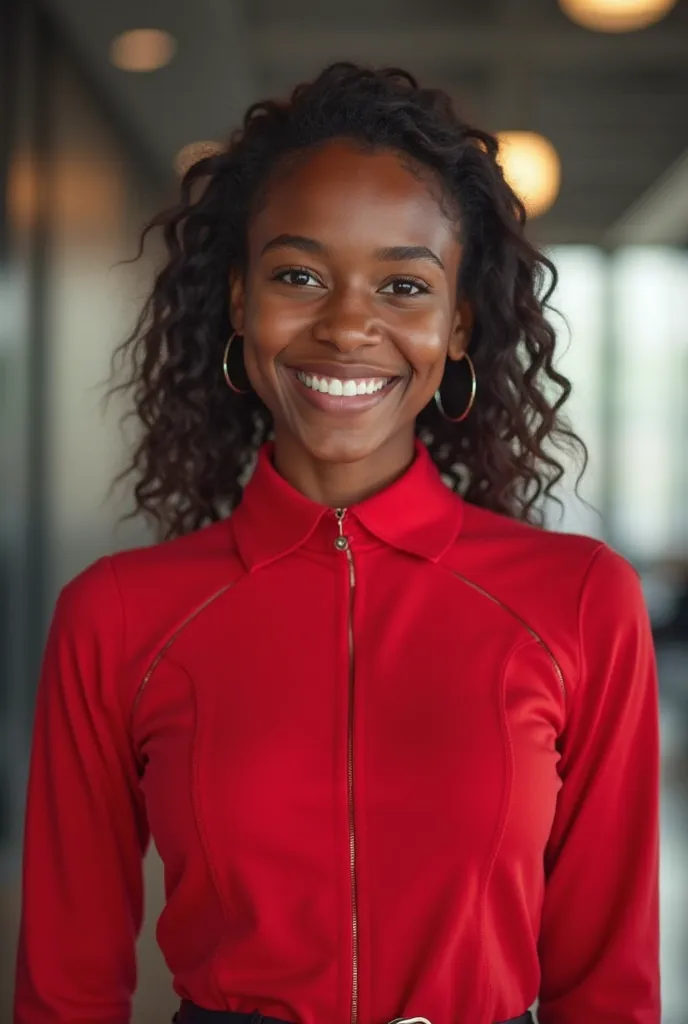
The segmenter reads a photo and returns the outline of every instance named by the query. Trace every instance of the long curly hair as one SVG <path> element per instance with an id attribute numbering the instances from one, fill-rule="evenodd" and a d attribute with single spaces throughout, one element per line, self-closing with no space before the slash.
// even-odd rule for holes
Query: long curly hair
<path id="1" fill-rule="evenodd" d="M 472 414 L 461 425 L 446 421 L 432 402 L 419 415 L 416 429 L 448 484 L 473 504 L 541 525 L 545 501 L 565 473 L 556 451 L 583 454 L 582 474 L 588 461 L 586 447 L 559 414 L 572 386 L 554 367 L 555 333 L 544 313 L 558 279 L 554 265 L 525 238 L 525 206 L 506 182 L 499 164 L 497 138 L 461 119 L 444 91 L 420 87 L 412 75 L 398 68 L 373 69 L 342 61 L 325 69 L 314 81 L 297 86 L 286 102 L 266 101 L 253 104 L 225 147 L 194 164 L 182 178 L 180 202 L 155 216 L 145 227 L 136 259 L 142 255 L 148 233 L 161 228 L 167 255 L 132 334 L 114 351 L 112 369 L 128 367 L 128 376 L 109 390 L 130 392 L 140 432 L 130 464 L 113 480 L 113 486 L 133 474 L 135 507 L 124 519 L 141 514 L 153 521 L 162 540 L 180 536 L 226 516 L 238 503 L 259 446 L 272 435 L 272 414 L 254 392 L 240 396 L 227 389 L 222 372 L 222 354 L 229 335 L 228 280 L 230 268 L 246 266 L 248 220 L 267 193 L 272 175 L 291 157 L 334 138 L 346 138 L 367 147 L 386 147 L 433 173 L 449 206 L 458 212 L 464 251 L 457 289 L 475 311 L 470 351 L 479 383 Z"/>

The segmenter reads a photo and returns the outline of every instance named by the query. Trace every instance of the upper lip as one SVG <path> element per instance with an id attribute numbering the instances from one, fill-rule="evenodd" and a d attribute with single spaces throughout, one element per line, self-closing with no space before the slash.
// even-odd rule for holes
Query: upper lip
<path id="1" fill-rule="evenodd" d="M 378 367 L 368 365 L 341 363 L 297 363 L 288 368 L 303 373 L 308 373 L 323 377 L 342 379 L 376 379 L 383 378 L 388 379 L 401 376 L 399 373 Z"/>

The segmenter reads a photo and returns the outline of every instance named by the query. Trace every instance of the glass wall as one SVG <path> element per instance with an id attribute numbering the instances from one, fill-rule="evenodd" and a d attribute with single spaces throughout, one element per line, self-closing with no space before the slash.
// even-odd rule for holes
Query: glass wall
<path id="1" fill-rule="evenodd" d="M 688 556 L 688 393 L 688 323 L 685 312 L 688 289 L 688 251 L 666 247 L 629 247 L 610 253 L 586 246 L 554 247 L 549 253 L 560 271 L 560 284 L 551 301 L 567 321 L 555 315 L 553 319 L 563 343 L 558 366 L 573 382 L 573 395 L 568 407 L 570 419 L 589 447 L 590 465 L 579 494 L 598 511 L 587 509 L 573 494 L 573 467 L 570 462 L 564 501 L 566 509 L 562 521 L 552 512 L 550 526 L 602 536 L 642 568 L 660 560 Z"/>
<path id="2" fill-rule="evenodd" d="M 25 763 L 35 687 L 45 635 L 57 591 L 72 576 L 102 552 L 146 540 L 140 526 L 115 533 L 114 524 L 123 507 L 104 502 L 108 482 L 117 469 L 122 452 L 117 422 L 121 409 L 115 401 L 106 420 L 101 413 L 101 400 L 112 347 L 127 334 L 144 288 L 142 268 L 117 268 L 117 262 L 135 253 L 137 237 L 153 194 L 160 195 L 161 183 L 150 174 L 78 68 L 51 21 L 31 2 L 0 3 L 0 38 L 6 51 L 0 64 L 2 115 L 0 122 L 1 217 L 0 224 L 0 588 L 0 855 L 17 848 Z"/>
<path id="3" fill-rule="evenodd" d="M 661 248 L 636 248 L 617 252 L 611 266 L 614 342 L 616 353 L 614 385 L 609 399 L 614 424 L 614 458 L 618 467 L 610 527 L 617 542 L 634 558 L 647 563 L 670 556 L 686 555 L 688 548 L 688 319 L 686 313 L 688 290 L 688 252 Z"/>
<path id="4" fill-rule="evenodd" d="M 568 471 L 559 495 L 565 508 L 561 516 L 553 506 L 548 509 L 548 524 L 551 528 L 602 536 L 606 533 L 603 518 L 605 503 L 605 464 L 607 456 L 604 432 L 604 398 L 606 382 L 605 316 L 607 261 L 605 254 L 596 248 L 584 246 L 553 247 L 547 254 L 555 264 L 559 276 L 558 285 L 552 297 L 550 319 L 557 333 L 559 355 L 556 363 L 557 369 L 571 381 L 573 390 L 564 412 L 571 425 L 586 444 L 589 454 L 589 463 L 576 495 L 575 486 L 578 468 L 570 458 L 557 454 Z"/>

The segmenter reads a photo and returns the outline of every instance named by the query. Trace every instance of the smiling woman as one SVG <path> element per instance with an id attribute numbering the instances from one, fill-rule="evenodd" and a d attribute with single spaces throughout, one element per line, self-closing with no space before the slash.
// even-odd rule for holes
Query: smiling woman
<path id="1" fill-rule="evenodd" d="M 421 436 L 439 469 L 471 503 L 526 520 L 542 520 L 542 500 L 563 476 L 556 446 L 585 450 L 560 415 L 571 386 L 554 368 L 555 336 L 543 312 L 556 280 L 555 267 L 525 239 L 525 207 L 503 179 L 495 137 L 459 119 L 443 92 L 417 87 L 409 75 L 394 70 L 377 72 L 338 63 L 283 104 L 271 100 L 252 106 L 227 149 L 197 162 L 183 178 L 181 204 L 156 216 L 148 230 L 163 229 L 171 253 L 135 333 L 118 353 L 133 372 L 119 387 L 132 388 L 147 429 L 129 471 L 137 474 L 136 510 L 155 519 L 164 537 L 180 535 L 219 518 L 240 502 L 242 479 L 261 445 L 277 430 L 277 457 L 292 436 L 309 445 L 312 459 L 354 461 L 362 478 L 343 487 L 353 500 L 379 485 L 378 460 L 388 467 L 388 481 L 408 463 L 412 435 Z M 350 416 L 316 417 L 293 370 L 310 370 L 325 394 L 324 379 L 343 380 L 342 363 L 359 363 L 362 379 L 400 378 L 371 409 L 330 402 L 329 412 Z M 229 338 L 229 396 L 219 373 Z M 328 499 L 313 478 L 308 493 Z M 367 445 L 373 461 L 358 458 Z"/>
<path id="2" fill-rule="evenodd" d="M 63 590 L 55 612 L 40 685 L 27 815 L 24 902 L 15 1023 L 129 1022 L 142 908 L 141 858 L 152 834 L 165 866 L 167 904 L 156 931 L 180 1000 L 181 1024 L 528 1023 L 536 996 L 540 1024 L 658 1024 L 658 716 L 654 658 L 638 577 L 630 565 L 598 540 L 536 529 L 539 504 L 562 474 L 550 443 L 577 443 L 559 415 L 570 385 L 554 368 L 555 335 L 544 313 L 546 273 L 555 270 L 524 238 L 524 208 L 504 181 L 493 137 L 459 120 L 443 93 L 419 87 L 409 74 L 337 64 L 282 102 L 257 103 L 224 149 L 187 171 L 179 204 L 157 216 L 169 253 L 134 335 L 120 348 L 143 433 L 132 460 L 137 511 L 155 518 L 165 542 L 99 559 Z"/>
<path id="3" fill-rule="evenodd" d="M 332 140 L 278 176 L 249 224 L 246 265 L 231 269 L 230 315 L 233 328 L 250 340 L 243 345 L 246 370 L 256 392 L 273 415 L 276 433 L 275 464 L 294 484 L 317 500 L 336 505 L 362 499 L 397 477 L 408 466 L 418 416 L 439 388 L 447 359 L 460 360 L 469 337 L 470 306 L 456 296 L 462 247 L 456 220 L 446 216 L 433 193 L 431 175 L 410 171 L 393 151 L 366 152 L 353 140 Z M 336 494 L 323 482 L 322 463 L 340 463 Z M 381 239 L 400 243 L 381 247 Z M 298 452 L 308 452 L 307 462 Z"/>

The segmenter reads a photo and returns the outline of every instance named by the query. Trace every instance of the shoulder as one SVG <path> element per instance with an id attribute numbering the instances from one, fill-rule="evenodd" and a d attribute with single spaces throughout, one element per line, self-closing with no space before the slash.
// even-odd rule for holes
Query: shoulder
<path id="1" fill-rule="evenodd" d="M 604 542 L 591 536 L 560 532 L 539 527 L 484 509 L 466 504 L 462 528 L 451 553 L 454 560 L 494 581 L 495 585 L 518 589 L 526 600 L 530 593 L 534 599 L 544 593 L 566 600 L 567 596 L 577 602 L 582 584 L 597 562 L 613 574 L 624 572 L 623 566 L 634 572 L 631 566 Z"/>
<path id="2" fill-rule="evenodd" d="M 465 544 L 483 548 L 495 557 L 494 566 L 497 574 L 512 564 L 520 567 L 519 575 L 522 580 L 530 579 L 532 583 L 543 582 L 551 593 L 564 594 L 567 590 L 581 600 L 588 594 L 595 594 L 613 602 L 642 599 L 639 573 L 631 562 L 605 542 L 592 536 L 562 532 L 542 528 L 473 506 L 467 513 L 463 537 Z"/>
<path id="3" fill-rule="evenodd" d="M 156 595 L 159 599 L 168 588 L 185 590 L 191 594 L 198 587 L 204 590 L 227 579 L 227 576 L 241 570 L 230 520 L 226 519 L 180 537 L 147 546 L 120 551 L 108 557 L 112 571 L 121 589 L 126 592 L 127 599 L 133 596 Z"/>
<path id="4" fill-rule="evenodd" d="M 462 528 L 456 541 L 444 560 L 446 566 L 459 578 L 477 587 L 502 606 L 505 613 L 514 617 L 549 650 L 561 668 L 568 687 L 578 678 L 595 618 L 616 632 L 645 615 L 644 601 L 639 576 L 630 562 L 606 543 L 593 537 L 544 529 L 466 504 Z"/>
<path id="5" fill-rule="evenodd" d="M 172 540 L 134 548 L 103 556 L 87 566 L 63 587 L 58 597 L 54 617 L 55 624 L 74 632 L 95 634 L 99 643 L 111 643 L 119 636 L 121 660 L 139 672 L 140 664 L 179 623 L 216 593 L 242 576 L 244 571 L 236 552 L 229 519 Z"/>
<path id="6" fill-rule="evenodd" d="M 75 675 L 93 700 L 95 696 L 111 709 L 116 708 L 126 722 L 145 673 L 172 634 L 197 611 L 239 579 L 245 573 L 236 555 L 228 520 L 177 539 L 103 556 L 88 565 L 61 589 L 54 608 L 46 647 L 45 662 L 66 658 L 63 664 L 71 668 L 58 676 Z"/>
<path id="7" fill-rule="evenodd" d="M 153 589 L 159 594 L 169 584 L 178 585 L 193 581 L 197 577 L 207 578 L 212 567 L 216 567 L 215 574 L 219 577 L 239 564 L 229 519 L 202 528 L 189 534 L 170 540 L 132 548 L 102 556 L 88 565 L 64 585 L 59 596 L 60 604 L 88 606 L 92 603 L 109 605 L 120 588 L 130 591 Z"/>
<path id="8" fill-rule="evenodd" d="M 516 552 L 542 553 L 543 557 L 591 559 L 597 550 L 605 546 L 603 542 L 591 536 L 562 532 L 545 528 L 466 503 L 461 538 L 468 542 L 482 542 L 501 549 L 505 552 L 512 550 Z"/>
<path id="9" fill-rule="evenodd" d="M 603 646 L 611 653 L 617 644 L 633 636 L 643 636 L 649 641 L 651 634 L 648 611 L 639 574 L 630 562 L 608 546 L 602 543 L 595 552 L 586 572 L 581 588 L 578 612 L 579 634 L 583 657 L 587 645 L 597 642 Z"/>

